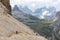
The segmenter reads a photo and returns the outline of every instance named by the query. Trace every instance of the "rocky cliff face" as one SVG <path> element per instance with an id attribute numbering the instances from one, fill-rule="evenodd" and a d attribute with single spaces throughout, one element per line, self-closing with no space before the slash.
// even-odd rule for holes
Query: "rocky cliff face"
<path id="1" fill-rule="evenodd" d="M 10 11 L 7 13 L 11 14 L 11 10 L 10 1 L 8 0 L 0 0 L 0 2 Z"/>
<path id="2" fill-rule="evenodd" d="M 57 40 L 60 40 L 60 11 L 58 11 L 56 16 L 57 18 L 57 20 L 55 24 L 56 25 L 55 36 Z"/>
<path id="3" fill-rule="evenodd" d="M 29 27 L 23 24 L 21 22 L 19 22 L 12 17 L 8 14 L 8 11 L 7 8 L 6 8 L 7 6 L 6 7 L 0 2 L 0 40 L 47 40 L 47 39 L 39 35 L 36 35 L 36 33 L 34 33 L 34 31 L 30 29 Z M 6 1 L 6 0 L 3 0 Z M 5 3 L 3 2 L 3 3 Z M 8 5 L 8 4 L 7 5 Z"/>
<path id="4" fill-rule="evenodd" d="M 60 40 L 60 12 L 59 10 L 56 14 L 56 18 L 57 20 L 56 21 L 53 25 L 53 30 L 52 35 L 53 33 L 52 38 L 54 40 Z"/>

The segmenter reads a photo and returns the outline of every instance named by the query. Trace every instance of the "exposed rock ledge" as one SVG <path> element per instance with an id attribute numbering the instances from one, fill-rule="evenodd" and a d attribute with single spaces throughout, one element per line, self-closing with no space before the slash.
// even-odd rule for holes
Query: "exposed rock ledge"
<path id="1" fill-rule="evenodd" d="M 7 8 L 9 12 L 8 12 L 11 16 L 11 11 L 10 0 L 0 0 L 1 3 Z"/>
<path id="2" fill-rule="evenodd" d="M 27 26 L 23 24 L 20 22 L 19 22 L 9 15 L 7 10 L 1 2 L 0 4 L 0 40 L 47 40 L 47 39 L 41 36 L 37 35 L 32 31 L 34 30 L 32 30 Z"/>

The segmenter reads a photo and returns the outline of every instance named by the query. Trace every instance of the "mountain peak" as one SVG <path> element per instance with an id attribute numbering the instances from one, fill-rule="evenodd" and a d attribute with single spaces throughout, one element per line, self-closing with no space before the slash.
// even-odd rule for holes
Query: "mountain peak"
<path id="1" fill-rule="evenodd" d="M 13 11 L 20 11 L 20 10 L 16 4 L 13 9 Z"/>
<path id="2" fill-rule="evenodd" d="M 0 40 L 47 40 L 47 39 L 41 36 L 40 36 L 37 35 L 37 37 L 33 30 L 29 28 L 29 27 L 18 21 L 8 14 L 8 12 L 6 11 L 9 11 L 5 9 L 7 9 L 4 5 L 0 3 L 0 18 L 1 16 L 0 21 Z"/>

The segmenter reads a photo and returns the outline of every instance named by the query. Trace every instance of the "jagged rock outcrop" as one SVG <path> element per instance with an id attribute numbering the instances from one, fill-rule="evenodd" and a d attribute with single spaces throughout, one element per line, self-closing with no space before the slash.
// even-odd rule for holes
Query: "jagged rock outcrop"
<path id="1" fill-rule="evenodd" d="M 47 39 L 41 36 L 37 35 L 35 35 L 37 34 L 32 31 L 34 30 L 32 30 L 27 26 L 16 20 L 8 14 L 8 11 L 2 3 L 0 1 L 0 40 L 47 40 Z M 6 1 L 7 0 L 5 0 L 5 1 Z"/>
<path id="2" fill-rule="evenodd" d="M 56 14 L 56 19 L 57 19 L 55 23 L 54 23 L 52 27 L 53 27 L 52 38 L 52 40 L 60 40 L 60 12 L 59 10 Z"/>
<path id="3" fill-rule="evenodd" d="M 0 0 L 0 1 L 8 10 L 8 12 L 11 16 L 11 10 L 10 1 L 8 0 Z"/>

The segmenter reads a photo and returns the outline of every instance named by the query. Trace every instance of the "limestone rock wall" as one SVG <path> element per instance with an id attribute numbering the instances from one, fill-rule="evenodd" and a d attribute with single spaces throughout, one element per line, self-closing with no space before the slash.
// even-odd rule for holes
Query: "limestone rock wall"
<path id="1" fill-rule="evenodd" d="M 36 33 L 34 33 L 34 31 L 27 26 L 20 22 L 16 20 L 11 16 L 9 15 L 7 11 L 8 11 L 4 5 L 0 2 L 0 40 L 47 40 L 47 39 L 39 35 L 36 35 Z"/>
<path id="2" fill-rule="evenodd" d="M 11 10 L 10 1 L 8 0 L 0 0 L 1 3 L 7 8 L 9 12 L 8 12 L 11 16 Z"/>
<path id="3" fill-rule="evenodd" d="M 9 3 L 9 0 L 0 0 L 0 40 L 47 40 L 47 39 L 39 35 L 36 35 L 36 33 L 34 33 L 34 31 L 31 29 L 29 27 L 23 24 L 24 24 L 16 20 L 11 16 L 9 14 L 12 14 L 10 13 L 11 12 L 11 8 Z M 9 14 L 8 14 L 9 13 Z"/>

